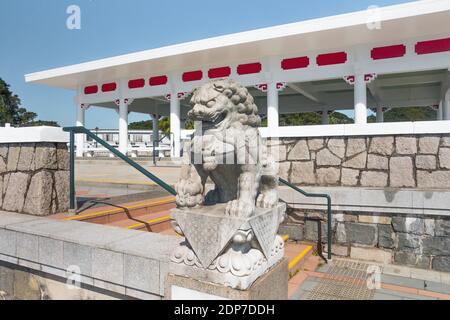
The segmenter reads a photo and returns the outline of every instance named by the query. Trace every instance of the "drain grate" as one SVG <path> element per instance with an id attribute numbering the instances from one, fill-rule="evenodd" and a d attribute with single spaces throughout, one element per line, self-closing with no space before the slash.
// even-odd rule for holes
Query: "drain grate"
<path id="1" fill-rule="evenodd" d="M 309 293 L 306 297 L 307 300 L 372 300 L 376 290 L 370 290 L 367 285 L 367 271 L 370 265 L 365 263 L 341 260 L 335 260 L 326 272 L 326 277 L 320 279 L 316 286 Z"/>

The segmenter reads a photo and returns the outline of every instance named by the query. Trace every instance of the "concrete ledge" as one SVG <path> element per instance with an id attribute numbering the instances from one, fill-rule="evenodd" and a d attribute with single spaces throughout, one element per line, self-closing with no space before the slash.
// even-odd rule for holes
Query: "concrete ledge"
<path id="1" fill-rule="evenodd" d="M 69 133 L 63 131 L 62 128 L 54 127 L 41 126 L 39 127 L 27 127 L 23 128 L 5 127 L 0 127 L 0 143 L 24 143 L 47 142 L 52 142 L 69 143 Z"/>
<path id="2" fill-rule="evenodd" d="M 140 299 L 160 299 L 164 294 L 164 280 L 167 273 L 169 257 L 173 249 L 181 241 L 177 237 L 125 229 L 74 221 L 61 221 L 0 211 L 0 260 L 5 262 L 64 279 L 68 277 L 67 270 L 74 267 L 80 271 L 81 283 L 91 286 L 100 290 Z"/>
<path id="3" fill-rule="evenodd" d="M 280 137 L 323 137 L 364 136 L 400 135 L 423 134 L 435 134 L 450 133 L 449 127 L 450 125 L 450 120 L 444 120 L 442 121 L 428 121 L 406 122 L 394 122 L 359 124 L 347 124 L 325 125 L 292 126 L 280 127 L 275 129 L 259 128 L 262 137 L 266 138 L 271 137 L 275 138 Z"/>
<path id="4" fill-rule="evenodd" d="M 450 216 L 450 209 L 448 205 L 450 202 L 450 191 L 440 190 L 398 189 L 376 188 L 350 187 L 300 187 L 307 192 L 320 193 L 329 193 L 332 199 L 332 209 L 335 211 L 394 213 L 422 215 L 429 215 Z M 322 198 L 308 198 L 289 188 L 284 186 L 280 188 L 280 198 L 287 202 L 293 208 L 303 209 L 326 210 L 326 201 Z"/>

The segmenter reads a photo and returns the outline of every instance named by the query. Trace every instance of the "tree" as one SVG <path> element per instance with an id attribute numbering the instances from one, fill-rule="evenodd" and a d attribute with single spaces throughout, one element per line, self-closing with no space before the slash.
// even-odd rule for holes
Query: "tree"
<path id="1" fill-rule="evenodd" d="M 384 113 L 384 121 L 387 122 L 414 121 L 419 121 L 436 120 L 436 111 L 428 107 L 403 107 L 401 108 L 394 108 L 389 110 Z M 306 112 L 308 113 L 284 114 L 280 115 L 279 120 L 280 126 L 321 125 L 321 116 L 314 112 Z M 335 112 L 329 116 L 329 124 L 347 124 L 354 123 L 354 120 L 343 113 Z M 152 120 L 136 122 L 129 124 L 129 129 L 141 129 L 152 130 Z M 170 120 L 167 116 L 159 120 L 159 124 L 160 130 L 166 134 L 170 134 Z M 193 129 L 194 125 L 191 120 L 187 120 L 185 125 L 186 129 Z M 376 116 L 372 115 L 368 117 L 368 122 L 371 123 L 376 122 Z M 267 118 L 263 118 L 261 125 L 263 127 L 267 127 Z"/>
<path id="2" fill-rule="evenodd" d="M 37 113 L 27 111 L 25 108 L 21 107 L 21 102 L 19 97 L 11 92 L 9 88 L 10 87 L 4 80 L 0 78 L 0 125 L 4 125 L 6 123 L 10 123 L 15 126 L 19 125 L 23 125 L 31 122 L 37 117 Z"/>
<path id="3" fill-rule="evenodd" d="M 152 130 L 153 128 L 153 121 L 151 120 L 145 120 L 147 121 L 142 121 L 130 123 L 129 125 L 129 129 L 132 130 Z M 170 119 L 167 117 L 165 117 L 159 120 L 159 129 L 165 134 L 169 134 L 170 132 Z M 194 129 L 194 124 L 192 120 L 187 120 L 185 126 L 186 129 Z"/>
<path id="4" fill-rule="evenodd" d="M 427 121 L 436 120 L 436 111 L 429 107 L 400 107 L 398 108 L 394 108 L 390 109 L 384 113 L 384 122 L 392 122 L 413 121 Z M 368 122 L 376 122 L 376 115 L 372 115 L 368 117 Z"/>
<path id="5" fill-rule="evenodd" d="M 167 117 L 165 117 L 160 120 L 159 121 L 159 129 L 164 132 L 165 135 L 170 134 L 170 119 Z"/>
<path id="6" fill-rule="evenodd" d="M 145 121 L 133 122 L 129 124 L 129 129 L 134 130 L 152 130 L 153 128 L 153 121 L 151 120 L 147 120 Z"/>
<path id="7" fill-rule="evenodd" d="M 26 126 L 30 127 L 35 126 L 45 126 L 56 127 L 60 127 L 60 125 L 55 121 L 50 121 L 40 120 L 36 120 L 38 121 L 33 121 L 26 124 Z"/>
<path id="8" fill-rule="evenodd" d="M 346 115 L 342 113 L 338 112 L 334 112 L 330 117 L 329 122 L 331 124 L 347 124 L 354 123 L 354 120 Z"/>
<path id="9" fill-rule="evenodd" d="M 313 125 L 321 125 L 321 116 L 314 112 L 306 112 L 308 113 L 286 114 L 282 114 L 279 118 L 279 122 L 280 126 L 290 126 Z M 339 112 L 333 112 L 329 117 L 329 124 L 340 124 L 353 123 L 353 119 L 350 118 L 344 114 Z M 261 126 L 266 127 L 267 125 L 267 118 L 263 118 Z"/>

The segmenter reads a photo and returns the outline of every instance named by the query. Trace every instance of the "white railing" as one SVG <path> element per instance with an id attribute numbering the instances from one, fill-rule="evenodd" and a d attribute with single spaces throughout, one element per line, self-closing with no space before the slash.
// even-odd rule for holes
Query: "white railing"
<path id="1" fill-rule="evenodd" d="M 450 120 L 442 121 L 429 121 L 407 122 L 391 122 L 379 123 L 357 124 L 316 125 L 300 126 L 290 126 L 275 128 L 260 128 L 260 132 L 263 138 L 304 137 L 321 137 L 344 136 L 366 136 L 389 135 L 427 134 L 437 134 L 450 133 Z"/>

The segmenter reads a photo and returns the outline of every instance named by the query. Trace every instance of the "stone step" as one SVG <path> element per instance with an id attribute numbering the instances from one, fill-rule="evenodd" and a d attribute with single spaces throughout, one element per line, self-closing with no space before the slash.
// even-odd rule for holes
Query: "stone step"
<path id="1" fill-rule="evenodd" d="M 301 244 L 289 242 L 286 242 L 285 249 L 285 255 L 289 260 L 289 271 L 292 275 L 302 268 L 313 254 L 313 246 L 308 244 Z"/>
<path id="2" fill-rule="evenodd" d="M 138 217 L 134 218 L 129 218 L 116 221 L 106 224 L 109 225 L 129 229 L 160 233 L 167 230 L 171 229 L 171 225 L 170 223 L 171 219 L 169 210 L 159 211 L 159 212 L 142 215 Z"/>
<path id="3" fill-rule="evenodd" d="M 59 215 L 55 216 L 56 219 L 71 220 L 87 222 L 99 224 L 111 224 L 117 222 L 138 219 L 144 216 L 158 214 L 164 212 L 164 215 L 168 215 L 169 210 L 176 207 L 175 199 L 172 195 L 167 197 L 156 198 L 149 200 L 123 204 L 102 206 L 103 207 L 97 207 L 83 211 L 82 213 L 75 216 Z M 146 220 L 151 220 L 147 216 Z"/>

